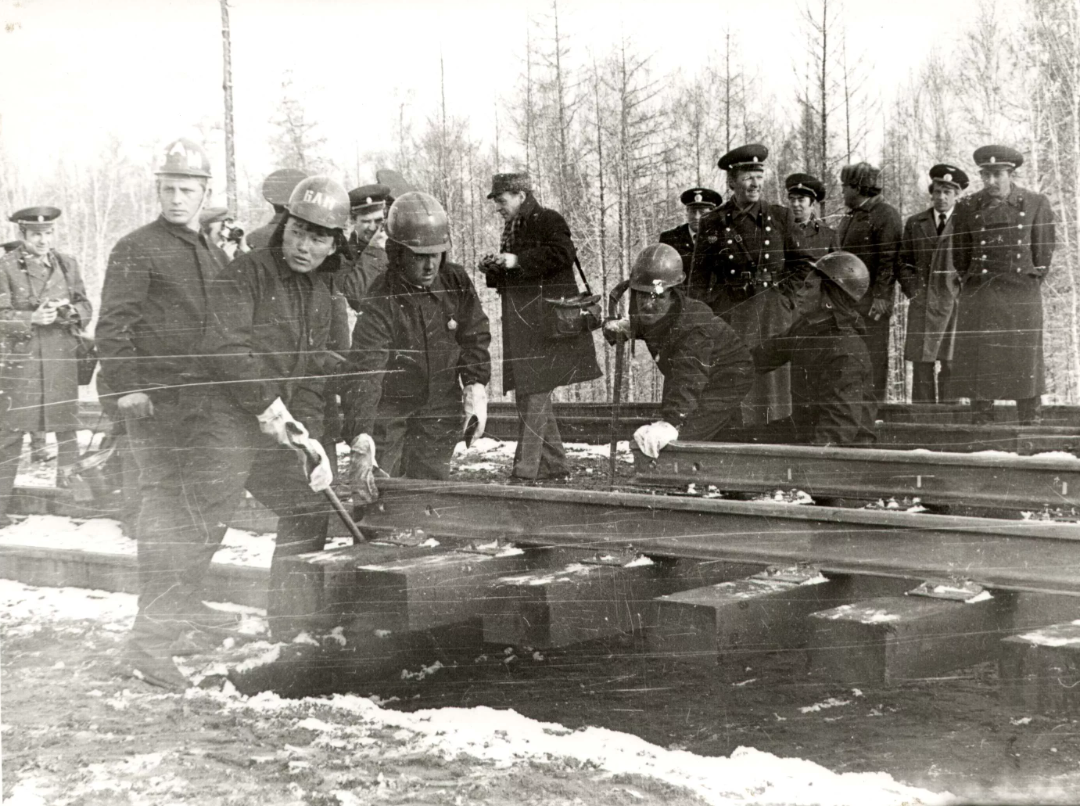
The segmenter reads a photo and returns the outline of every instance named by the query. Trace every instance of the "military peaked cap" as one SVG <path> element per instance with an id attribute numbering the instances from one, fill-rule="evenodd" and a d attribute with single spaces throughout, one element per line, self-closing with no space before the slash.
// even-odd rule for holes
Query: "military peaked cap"
<path id="1" fill-rule="evenodd" d="M 680 202 L 685 206 L 697 205 L 713 207 L 719 206 L 723 200 L 721 194 L 711 189 L 698 187 L 691 188 L 683 192 L 680 197 Z"/>
<path id="2" fill-rule="evenodd" d="M 528 173 L 502 173 L 494 175 L 492 181 L 492 188 L 486 198 L 492 199 L 504 192 L 531 192 L 533 188 Z"/>
<path id="3" fill-rule="evenodd" d="M 55 220 L 61 215 L 61 210 L 55 207 L 47 206 L 38 206 L 21 209 L 8 217 L 10 221 L 28 229 L 41 228 L 52 225 Z"/>
<path id="4" fill-rule="evenodd" d="M 762 167 L 768 156 L 769 152 L 768 148 L 761 144 L 750 144 L 733 149 L 722 156 L 718 162 L 718 167 L 722 170 L 729 171 L 743 168 Z"/>
<path id="5" fill-rule="evenodd" d="M 785 187 L 788 194 L 798 194 L 807 196 L 819 202 L 823 201 L 827 195 L 825 186 L 818 178 L 806 173 L 796 173 L 788 176 L 785 181 Z"/>
<path id="6" fill-rule="evenodd" d="M 219 221 L 223 221 L 229 218 L 229 211 L 227 207 L 210 207 L 204 209 L 200 214 L 199 220 L 200 226 L 205 226 Z"/>
<path id="7" fill-rule="evenodd" d="M 928 173 L 931 180 L 951 185 L 961 190 L 967 189 L 969 183 L 969 179 L 966 173 L 961 169 L 953 165 L 941 163 L 933 166 Z"/>
<path id="8" fill-rule="evenodd" d="M 1020 152 L 1010 147 L 1002 145 L 989 145 L 978 148 L 974 153 L 974 161 L 980 168 L 989 167 L 1000 167 L 1018 168 L 1024 163 L 1024 157 Z"/>
<path id="9" fill-rule="evenodd" d="M 384 184 L 368 184 L 349 191 L 350 209 L 350 214 L 354 216 L 375 211 L 384 208 L 391 195 L 391 188 Z"/>

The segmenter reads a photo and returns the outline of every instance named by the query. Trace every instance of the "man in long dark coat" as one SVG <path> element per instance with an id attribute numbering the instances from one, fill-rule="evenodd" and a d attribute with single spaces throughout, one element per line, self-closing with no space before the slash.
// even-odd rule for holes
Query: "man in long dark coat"
<path id="1" fill-rule="evenodd" d="M 587 332 L 572 340 L 550 340 L 545 337 L 543 300 L 574 296 L 580 292 L 575 277 L 576 250 L 567 224 L 558 212 L 542 207 L 534 196 L 528 175 L 520 173 L 495 174 L 489 195 L 505 222 L 501 253 L 485 261 L 488 286 L 496 288 L 502 299 L 503 392 L 514 391 L 521 428 L 511 477 L 517 480 L 560 479 L 569 475 L 559 429 L 552 408 L 551 393 L 555 388 L 600 378 L 592 335 Z"/>
<path id="2" fill-rule="evenodd" d="M 959 192 L 967 188 L 969 182 L 966 173 L 956 166 L 940 163 L 930 169 L 932 207 L 912 216 L 905 223 L 899 262 L 899 284 L 909 301 L 904 357 L 913 364 L 912 403 L 940 403 L 952 398 L 950 383 L 960 282 L 954 266 L 952 245 L 955 207 Z M 940 362 L 940 371 L 935 379 L 935 362 Z"/>
<path id="3" fill-rule="evenodd" d="M 195 425 L 190 390 L 212 381 L 197 359 L 206 322 L 208 290 L 220 267 L 220 252 L 199 233 L 198 214 L 210 196 L 210 165 L 203 149 L 193 142 L 182 139 L 169 144 L 156 176 L 161 217 L 121 238 L 110 254 L 102 292 L 102 308 L 95 335 L 107 386 L 116 397 L 119 415 L 124 418 L 132 452 L 139 469 L 139 488 L 142 500 L 137 529 L 140 587 L 139 608 L 127 650 L 131 668 L 147 680 L 169 688 L 187 685 L 172 662 L 177 640 L 193 629 L 216 629 L 236 621 L 202 602 L 202 582 L 208 563 L 203 545 L 192 542 L 194 518 L 185 490 L 185 466 Z"/>
<path id="4" fill-rule="evenodd" d="M 688 189 L 681 194 L 680 201 L 684 206 L 686 219 L 685 223 L 660 233 L 659 243 L 669 245 L 676 249 L 682 260 L 685 278 L 684 287 L 690 278 L 694 249 L 701 219 L 709 212 L 721 204 L 723 200 L 721 194 L 709 188 L 695 187 Z"/>
<path id="5" fill-rule="evenodd" d="M 882 186 L 880 169 L 864 162 L 843 167 L 841 174 L 844 201 L 849 213 L 841 221 L 839 232 L 841 248 L 859 257 L 867 268 L 870 278 L 870 290 L 855 306 L 865 325 L 864 337 L 873 370 L 873 391 L 879 404 L 885 400 L 888 377 L 890 324 L 898 272 L 899 251 L 902 235 L 902 224 L 899 212 L 881 197 Z"/>
<path id="6" fill-rule="evenodd" d="M 734 149 L 722 156 L 717 165 L 727 173 L 727 182 L 733 196 L 701 220 L 688 287 L 691 297 L 706 302 L 716 314 L 729 323 L 750 350 L 769 337 L 785 331 L 791 323 L 795 277 L 788 262 L 793 221 L 790 209 L 764 201 L 765 164 L 769 151 L 764 145 L 752 144 Z M 753 387 L 742 403 L 743 425 L 763 425 L 788 418 L 791 414 L 790 375 L 788 368 L 782 367 L 776 371 L 757 376 Z"/>
<path id="7" fill-rule="evenodd" d="M 9 218 L 20 226 L 22 245 L 0 258 L 0 414 L 3 423 L 0 432 L 0 526 L 10 523 L 7 513 L 21 452 L 24 432 L 57 432 L 57 482 L 62 485 L 63 469 L 78 459 L 78 386 L 76 356 L 79 332 L 90 322 L 92 311 L 76 259 L 52 248 L 59 208 L 35 207 L 18 211 Z"/>
<path id="8" fill-rule="evenodd" d="M 956 395 L 971 398 L 975 422 L 993 421 L 992 402 L 998 399 L 1016 399 L 1020 424 L 1036 423 L 1044 387 L 1042 282 L 1049 271 L 1055 245 L 1054 216 L 1048 198 L 1013 183 L 1013 171 L 1023 164 L 1023 154 L 1007 146 L 991 145 L 976 149 L 974 156 L 984 187 L 958 205 L 954 235 L 954 261 L 962 283 L 958 319 L 953 380 Z"/>

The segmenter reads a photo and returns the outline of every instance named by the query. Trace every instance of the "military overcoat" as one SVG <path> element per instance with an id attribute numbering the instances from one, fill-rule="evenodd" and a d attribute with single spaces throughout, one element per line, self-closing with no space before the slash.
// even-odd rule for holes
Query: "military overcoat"
<path id="1" fill-rule="evenodd" d="M 954 266 L 952 244 L 955 216 L 950 216 L 940 236 L 937 232 L 936 211 L 931 208 L 908 218 L 905 225 L 899 264 L 899 280 L 903 291 L 909 299 L 904 359 L 915 362 L 949 361 L 953 360 L 956 326 L 957 302 L 960 291 L 960 281 Z"/>
<path id="2" fill-rule="evenodd" d="M 0 258 L 0 390 L 3 394 L 0 404 L 6 411 L 1 424 L 6 429 L 17 431 L 69 431 L 78 429 L 78 390 L 76 364 L 77 337 L 74 332 L 89 323 L 92 312 L 77 261 L 71 256 L 50 250 L 46 264 L 20 247 Z M 44 301 L 68 299 L 77 313 L 78 328 L 59 321 L 44 327 L 30 324 L 31 315 Z"/>

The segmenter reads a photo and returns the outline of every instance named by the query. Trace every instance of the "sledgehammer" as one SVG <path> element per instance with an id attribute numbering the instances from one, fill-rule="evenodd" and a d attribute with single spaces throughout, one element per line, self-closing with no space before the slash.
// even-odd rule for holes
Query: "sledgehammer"
<path id="1" fill-rule="evenodd" d="M 347 511 L 337 495 L 331 488 L 327 487 L 322 492 L 353 538 L 354 543 L 365 543 L 366 539 L 355 522 Z M 310 475 L 310 470 L 317 466 L 322 460 L 322 456 L 314 455 L 304 444 L 296 442 L 295 437 L 303 436 L 291 423 L 287 423 L 286 427 L 290 436 L 290 445 L 300 458 L 301 466 L 306 476 Z"/>

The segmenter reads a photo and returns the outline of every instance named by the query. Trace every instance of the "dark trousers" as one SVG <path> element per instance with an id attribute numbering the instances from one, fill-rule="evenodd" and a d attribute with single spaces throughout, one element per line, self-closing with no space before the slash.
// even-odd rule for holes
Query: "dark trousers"
<path id="1" fill-rule="evenodd" d="M 1041 410 L 1041 396 L 1016 400 L 1018 421 L 1020 425 L 1032 425 L 1039 422 Z M 994 400 L 972 400 L 972 423 L 978 425 L 991 424 L 995 422 L 993 408 Z"/>
<path id="2" fill-rule="evenodd" d="M 463 438 L 463 414 L 460 402 L 456 399 L 410 411 L 392 408 L 380 409 L 373 430 L 372 438 L 375 442 L 379 467 L 391 476 L 418 479 L 447 480 L 450 474 L 451 460 L 455 446 Z"/>
<path id="3" fill-rule="evenodd" d="M 552 406 L 551 391 L 535 394 L 516 394 L 516 405 L 519 418 L 519 436 L 513 464 L 512 476 L 525 479 L 560 477 L 568 473 L 565 452 Z"/>
<path id="4" fill-rule="evenodd" d="M 206 569 L 240 503 L 245 489 L 257 500 L 278 516 L 276 545 L 271 566 L 271 581 L 268 593 L 268 615 L 272 621 L 281 615 L 279 592 L 286 576 L 276 571 L 282 558 L 324 549 L 331 508 L 322 494 L 312 491 L 297 453 L 261 433 L 255 417 L 235 404 L 224 392 L 196 392 L 195 425 L 190 441 L 191 462 L 186 474 L 192 490 L 197 530 L 193 537 L 201 550 L 200 563 L 202 571 Z"/>
<path id="5" fill-rule="evenodd" d="M 891 316 L 882 316 L 876 321 L 864 315 L 865 332 L 862 337 L 867 348 L 872 370 L 872 389 L 875 399 L 879 404 L 884 402 L 887 390 L 889 363 L 889 343 Z"/>
<path id="6" fill-rule="evenodd" d="M 912 362 L 913 370 L 912 403 L 944 403 L 951 399 L 950 383 L 951 379 L 951 361 L 941 360 L 940 369 L 935 378 L 935 362 Z"/>
<path id="7" fill-rule="evenodd" d="M 24 441 L 24 432 L 0 429 L 0 516 L 9 513 L 12 498 L 12 494 L 20 460 Z M 57 469 L 70 465 L 79 458 L 77 431 L 65 431 L 56 433 L 58 450 L 57 457 Z"/>

